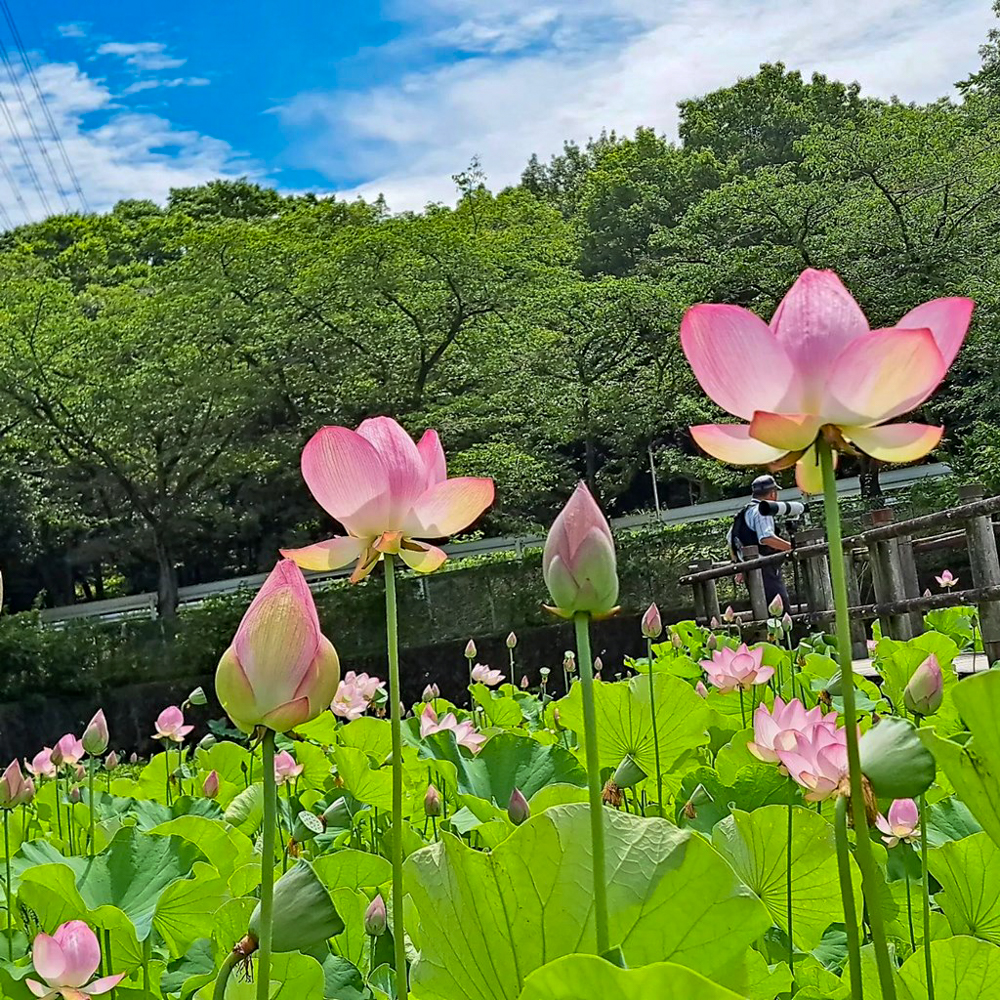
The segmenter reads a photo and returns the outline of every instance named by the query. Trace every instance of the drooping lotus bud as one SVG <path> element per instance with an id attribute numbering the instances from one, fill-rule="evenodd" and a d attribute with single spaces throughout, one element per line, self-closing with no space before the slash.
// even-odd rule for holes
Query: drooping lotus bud
<path id="1" fill-rule="evenodd" d="M 57 766 L 67 765 L 72 767 L 83 757 L 85 752 L 81 741 L 71 734 L 66 734 L 58 741 L 51 754 L 51 762 Z"/>
<path id="2" fill-rule="evenodd" d="M 442 811 L 442 803 L 441 794 L 432 783 L 427 789 L 424 800 L 424 808 L 425 814 L 429 817 L 437 817 L 441 815 Z"/>
<path id="3" fill-rule="evenodd" d="M 508 635 L 506 639 L 506 644 L 508 649 L 514 649 L 517 644 L 517 636 L 512 630 Z"/>
<path id="4" fill-rule="evenodd" d="M 203 787 L 203 795 L 209 799 L 213 799 L 217 797 L 220 789 L 220 779 L 217 771 L 214 770 L 209 773 L 204 782 Z"/>
<path id="5" fill-rule="evenodd" d="M 566 619 L 579 612 L 598 618 L 608 617 L 616 612 L 619 586 L 615 548 L 610 527 L 586 485 L 581 482 L 549 530 L 543 554 L 542 573 L 553 603 L 547 609 Z"/>
<path id="6" fill-rule="evenodd" d="M 925 717 L 935 714 L 942 704 L 944 680 L 939 663 L 935 655 L 931 654 L 918 667 L 910 679 L 904 690 L 904 704 L 907 710 L 914 714 Z M 912 796 L 893 796 L 897 798 L 906 798 Z"/>
<path id="7" fill-rule="evenodd" d="M 85 751 L 92 756 L 100 756 L 106 751 L 109 741 L 109 731 L 103 710 L 99 709 L 95 714 L 84 731 L 81 742 Z"/>
<path id="8" fill-rule="evenodd" d="M 782 627 L 785 632 L 791 632 L 793 627 L 793 621 L 789 613 L 786 611 L 781 620 Z"/>
<path id="9" fill-rule="evenodd" d="M 202 686 L 197 687 L 191 691 L 186 700 L 187 704 L 194 706 L 203 706 L 207 704 L 207 697 Z"/>
<path id="10" fill-rule="evenodd" d="M 507 810 L 508 816 L 512 823 L 519 825 L 526 821 L 530 816 L 530 807 L 528 801 L 520 790 L 515 787 L 512 792 L 509 801 Z"/>
<path id="11" fill-rule="evenodd" d="M 679 650 L 683 644 L 681 638 L 679 634 L 674 631 L 671 635 L 671 645 L 675 650 Z"/>
<path id="12" fill-rule="evenodd" d="M 783 602 L 779 593 L 772 600 L 768 606 L 768 612 L 771 617 L 776 618 L 780 617 L 784 610 Z"/>
<path id="13" fill-rule="evenodd" d="M 117 754 L 113 749 L 105 759 L 104 764 L 105 770 L 112 771 L 118 767 L 120 762 Z"/>
<path id="14" fill-rule="evenodd" d="M 716 630 L 720 628 L 720 622 L 717 617 L 713 616 L 710 621 L 709 626 L 712 631 Z"/>
<path id="15" fill-rule="evenodd" d="M 284 732 L 318 717 L 332 702 L 340 681 L 340 667 L 337 653 L 330 641 L 322 634 L 313 598 L 302 572 L 293 561 L 286 559 L 278 563 L 245 613 L 232 644 L 221 658 L 216 675 L 216 693 L 227 714 L 242 731 L 250 732 L 260 724 L 278 732 Z"/>
<path id="16" fill-rule="evenodd" d="M 649 639 L 656 639 L 661 635 L 663 630 L 661 614 L 656 604 L 652 602 L 642 617 L 641 627 L 643 636 Z"/>
<path id="17" fill-rule="evenodd" d="M 15 808 L 20 802 L 25 790 L 25 780 L 18 761 L 14 759 L 0 777 L 0 808 L 7 809 Z"/>
<path id="18" fill-rule="evenodd" d="M 425 686 L 422 695 L 422 700 L 425 704 L 433 701 L 440 697 L 440 691 L 438 685 L 432 683 Z"/>
<path id="19" fill-rule="evenodd" d="M 890 799 L 916 799 L 930 787 L 935 778 L 935 760 L 930 750 L 924 745 L 912 723 L 901 718 L 885 718 L 870 729 L 859 739 L 859 753 L 861 769 L 876 797 Z"/>
<path id="20" fill-rule="evenodd" d="M 474 660 L 477 655 L 477 649 L 474 640 L 470 638 L 467 643 L 464 653 L 465 657 L 470 660 Z"/>
<path id="21" fill-rule="evenodd" d="M 616 769 L 611 780 L 620 788 L 631 788 L 647 777 L 645 773 L 630 754 L 626 754 Z"/>
<path id="22" fill-rule="evenodd" d="M 736 619 L 736 613 L 731 605 L 726 607 L 725 611 L 723 613 L 723 621 L 731 625 Z"/>
<path id="23" fill-rule="evenodd" d="M 366 909 L 364 916 L 364 926 L 366 934 L 372 937 L 379 937 L 385 932 L 387 925 L 387 913 L 386 906 L 381 894 L 378 894 Z"/>
<path id="24" fill-rule="evenodd" d="M 274 952 L 307 951 L 342 933 L 344 926 L 328 890 L 308 861 L 300 860 L 278 879 L 274 886 L 272 918 L 272 948 Z M 260 940 L 260 903 L 250 917 L 248 934 L 255 942 Z"/>

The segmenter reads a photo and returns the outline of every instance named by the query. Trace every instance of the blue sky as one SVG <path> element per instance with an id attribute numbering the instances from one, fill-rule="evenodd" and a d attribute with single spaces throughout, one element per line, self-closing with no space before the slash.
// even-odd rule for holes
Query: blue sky
<path id="1" fill-rule="evenodd" d="M 628 131 L 645 124 L 670 134 L 676 129 L 676 101 L 751 74 L 760 62 L 781 59 L 793 67 L 860 81 L 868 93 L 923 101 L 941 95 L 978 63 L 976 51 L 993 21 L 989 0 L 412 0 L 175 1 L 168 6 L 155 0 L 8 0 L 46 100 L 91 206 L 104 209 L 123 196 L 164 199 L 170 187 L 245 174 L 288 191 L 317 190 L 351 196 L 384 193 L 395 210 L 453 198 L 452 176 L 478 155 L 493 186 L 514 182 L 532 151 L 547 157 L 567 139 L 582 141 L 606 128 Z M 48 204 L 78 201 L 58 163 L 55 178 L 46 169 L 27 120 L 35 99 L 17 67 L 13 82 L 0 67 L 0 86 L 16 130 L 0 120 L 0 151 L 18 186 L 18 201 L 0 176 L 0 200 L 12 220 L 42 217 Z M 22 149 L 33 159 L 41 195 L 23 162 Z M 8 30 L 0 21 L 0 38 L 13 50 Z M 27 108 L 18 102 L 15 83 L 26 96 Z"/>

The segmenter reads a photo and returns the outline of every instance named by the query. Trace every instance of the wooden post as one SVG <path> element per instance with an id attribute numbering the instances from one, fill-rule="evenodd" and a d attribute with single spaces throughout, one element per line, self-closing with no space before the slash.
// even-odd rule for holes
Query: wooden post
<path id="1" fill-rule="evenodd" d="M 705 605 L 704 594 L 701 583 L 698 580 L 692 583 L 694 606 L 694 612 L 695 620 L 699 621 L 705 618 Z M 698 571 L 699 567 L 697 563 L 688 565 L 689 572 L 694 573 Z"/>
<path id="2" fill-rule="evenodd" d="M 705 617 L 710 621 L 713 617 L 721 621 L 721 613 L 716 579 L 701 581 L 702 597 Z M 697 572 L 711 569 L 716 565 L 712 559 L 703 559 L 694 564 Z"/>
<path id="3" fill-rule="evenodd" d="M 826 552 L 803 560 L 803 567 L 805 575 L 808 607 L 810 613 L 833 609 L 833 592 L 828 559 Z M 825 537 L 823 530 L 818 528 L 811 528 L 799 532 L 796 544 L 803 546 L 823 542 Z"/>
<path id="4" fill-rule="evenodd" d="M 746 571 L 745 576 L 749 592 L 754 622 L 764 622 L 768 619 L 767 602 L 764 588 L 762 572 L 760 568 Z M 747 545 L 742 548 L 743 561 L 755 560 L 759 554 L 758 546 Z"/>
<path id="5" fill-rule="evenodd" d="M 965 527 L 974 587 L 978 589 L 1000 584 L 1000 563 L 992 520 L 988 514 L 968 519 Z M 1000 601 L 979 601 L 979 620 L 987 662 L 991 664 L 1000 658 Z M 959 487 L 959 498 L 961 503 L 969 503 L 983 496 L 984 490 L 980 483 Z"/>
<path id="6" fill-rule="evenodd" d="M 849 607 L 854 608 L 861 606 L 861 594 L 856 561 L 853 549 L 849 547 L 845 552 L 845 569 Z M 867 649 L 867 633 L 864 621 L 851 614 L 852 653 L 855 659 L 866 659 L 869 655 Z"/>
<path id="7" fill-rule="evenodd" d="M 888 603 L 902 600 L 906 597 L 903 572 L 896 537 L 872 542 L 869 546 L 877 604 Z M 909 613 L 905 613 L 881 618 L 883 633 L 895 639 L 904 641 L 914 637 Z M 881 509 L 871 512 L 871 519 L 874 527 L 890 524 L 893 520 L 893 512 L 889 509 Z"/>
<path id="8" fill-rule="evenodd" d="M 897 538 L 897 545 L 902 576 L 902 583 L 906 598 L 916 598 L 920 596 L 920 591 L 912 536 L 904 535 Z M 918 611 L 910 612 L 910 625 L 913 635 L 922 634 L 924 630 L 923 615 Z"/>

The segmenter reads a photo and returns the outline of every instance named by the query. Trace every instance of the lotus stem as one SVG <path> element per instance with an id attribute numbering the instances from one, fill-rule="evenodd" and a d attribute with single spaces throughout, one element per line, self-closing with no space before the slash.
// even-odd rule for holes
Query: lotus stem
<path id="1" fill-rule="evenodd" d="M 911 949 L 915 952 L 915 936 L 913 920 L 911 892 L 911 881 L 908 869 L 906 875 L 907 910 L 909 933 L 911 945 Z"/>
<path id="2" fill-rule="evenodd" d="M 847 938 L 852 1000 L 863 1000 L 863 990 L 857 914 L 855 909 L 850 864 L 850 855 L 847 832 L 847 798 L 837 797 L 835 811 L 835 838 L 839 877 Z"/>
<path id="3" fill-rule="evenodd" d="M 88 761 L 89 793 L 89 852 L 92 859 L 95 855 L 95 807 L 94 774 L 95 761 L 92 756 Z"/>
<path id="4" fill-rule="evenodd" d="M 215 982 L 213 993 L 213 1000 L 224 1000 L 226 991 L 227 984 L 233 969 L 241 957 L 236 951 L 231 951 L 224 961 Z"/>
<path id="5" fill-rule="evenodd" d="M 142 965 L 143 977 L 143 988 L 147 996 L 152 996 L 150 984 L 150 964 L 152 948 L 152 930 L 151 928 L 143 943 Z"/>
<path id="6" fill-rule="evenodd" d="M 11 890 L 11 875 L 9 841 L 9 810 L 4 808 L 3 813 L 5 861 L 5 902 L 7 914 L 7 928 L 6 932 L 8 948 L 7 961 L 13 961 L 13 938 L 12 911 L 10 894 Z"/>
<path id="7" fill-rule="evenodd" d="M 580 667 L 580 679 L 584 718 L 584 736 L 588 781 L 592 842 L 595 918 L 597 953 L 603 955 L 610 949 L 605 864 L 604 820 L 597 739 L 596 717 L 593 682 L 593 667 L 589 631 L 590 618 L 586 612 L 577 612 L 574 616 L 577 650 Z"/>
<path id="8" fill-rule="evenodd" d="M 394 556 L 388 553 L 384 555 L 385 569 L 386 630 L 389 673 L 389 697 L 391 714 L 392 782 L 392 928 L 395 960 L 396 1000 L 406 1000 L 408 988 L 404 930 L 402 816 L 402 752 L 397 612 Z M 469 659 L 470 676 L 473 662 Z"/>
<path id="9" fill-rule="evenodd" d="M 276 788 L 274 770 L 275 738 L 272 729 L 266 729 L 262 742 L 263 812 L 260 899 L 260 929 L 256 1000 L 269 1000 L 271 956 L 275 841 L 276 817 Z"/>
<path id="10" fill-rule="evenodd" d="M 933 970 L 931 952 L 930 909 L 926 822 L 926 799 L 923 793 L 919 800 L 921 843 L 921 865 L 923 888 L 923 944 L 928 1000 L 934 1000 L 934 993 Z"/>
<path id="11" fill-rule="evenodd" d="M 883 1000 L 896 1000 L 893 963 L 888 948 L 878 881 L 866 816 L 859 754 L 852 651 L 840 516 L 832 449 L 822 435 L 817 442 L 824 485 L 824 504 L 830 568 L 836 614 L 836 636 L 839 655 L 845 732 L 847 745 L 850 791 L 850 802 L 856 835 L 856 855 L 862 875 L 862 889 L 866 902 Z"/>
<path id="12" fill-rule="evenodd" d="M 746 721 L 744 699 L 744 692 L 742 687 L 739 687 L 739 694 L 741 713 L 741 720 L 742 728 L 746 729 Z"/>
<path id="13" fill-rule="evenodd" d="M 58 770 L 54 778 L 55 784 L 55 796 L 54 796 L 57 825 L 59 839 L 63 840 L 63 835 L 61 809 L 60 794 L 60 783 Z"/>
<path id="14" fill-rule="evenodd" d="M 111 976 L 112 962 L 111 934 L 109 929 L 104 929 L 104 950 L 106 961 L 107 974 Z M 110 998 L 114 996 L 116 991 L 113 987 L 109 994 Z"/>
<path id="15" fill-rule="evenodd" d="M 656 769 L 657 791 L 658 795 L 657 801 L 662 813 L 662 775 L 659 754 L 658 734 L 656 714 L 655 693 L 653 670 L 652 640 L 647 637 L 647 658 L 649 670 L 649 691 Z"/>
<path id="16" fill-rule="evenodd" d="M 793 805 L 790 801 L 787 806 L 787 860 L 786 883 L 787 920 L 788 930 L 788 945 L 789 967 L 794 981 L 794 952 L 793 935 L 792 888 L 792 845 L 793 823 Z"/>

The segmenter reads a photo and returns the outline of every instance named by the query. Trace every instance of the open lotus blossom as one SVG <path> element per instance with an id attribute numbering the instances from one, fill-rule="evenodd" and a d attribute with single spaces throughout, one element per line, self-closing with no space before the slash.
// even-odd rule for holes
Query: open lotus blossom
<path id="1" fill-rule="evenodd" d="M 837 791 L 848 772 L 846 733 L 844 729 L 822 724 L 813 727 L 806 732 L 794 733 L 794 742 L 789 740 L 787 746 L 780 736 L 775 750 L 780 762 L 795 781 L 806 790 L 805 799 L 810 802 L 822 801 Z"/>
<path id="2" fill-rule="evenodd" d="M 384 692 L 384 686 L 377 677 L 370 677 L 366 673 L 358 674 L 350 670 L 340 682 L 330 707 L 334 714 L 349 721 L 359 718 L 368 710 L 371 700 L 378 691 Z"/>
<path id="3" fill-rule="evenodd" d="M 280 786 L 292 782 L 303 773 L 304 765 L 297 763 L 290 753 L 286 751 L 282 751 L 274 756 L 274 770 L 276 783 Z"/>
<path id="4" fill-rule="evenodd" d="M 64 765 L 72 767 L 78 763 L 86 754 L 81 740 L 71 734 L 66 734 L 57 742 L 50 755 L 51 762 L 58 767 Z"/>
<path id="5" fill-rule="evenodd" d="M 950 569 L 944 569 L 941 575 L 934 577 L 939 586 L 944 589 L 950 589 L 958 584 L 959 578 L 951 573 Z"/>
<path id="6" fill-rule="evenodd" d="M 356 431 L 343 427 L 324 427 L 312 437 L 303 450 L 301 464 L 304 479 L 317 502 L 346 528 L 348 534 L 297 549 L 281 551 L 307 570 L 331 570 L 357 562 L 351 580 L 355 582 L 368 575 L 384 553 L 398 554 L 409 567 L 424 573 L 437 569 L 447 558 L 445 551 L 421 540 L 447 537 L 471 525 L 494 500 L 493 480 L 463 477 L 447 479 L 445 455 L 436 430 L 427 430 L 418 443 L 392 418 L 376 417 L 363 421 Z"/>
<path id="7" fill-rule="evenodd" d="M 179 743 L 183 742 L 184 738 L 194 729 L 194 725 L 185 725 L 183 711 L 177 706 L 169 706 L 160 713 L 156 720 L 154 738 Z"/>
<path id="8" fill-rule="evenodd" d="M 697 305 L 687 311 L 680 328 L 681 345 L 706 395 L 726 411 L 750 423 L 692 426 L 693 439 L 712 456 L 736 465 L 768 465 L 774 470 L 795 464 L 798 486 L 812 494 L 823 490 L 816 443 L 820 435 L 839 450 L 853 448 L 885 462 L 911 462 L 925 455 L 939 443 L 943 428 L 911 423 L 887 423 L 921 405 L 940 383 L 963 343 L 975 304 L 968 298 L 938 298 L 909 311 L 894 327 L 872 331 L 860 307 L 833 271 L 805 270 L 781 301 L 769 325 L 749 310 L 733 305 Z"/>
<path id="9" fill-rule="evenodd" d="M 30 763 L 26 762 L 26 768 L 35 778 L 54 778 L 57 774 L 57 769 L 51 758 L 52 754 L 52 748 L 45 747 L 35 755 Z"/>
<path id="10" fill-rule="evenodd" d="M 472 681 L 484 684 L 489 687 L 495 686 L 503 681 L 505 676 L 499 669 L 491 669 L 487 664 L 476 664 L 473 668 L 471 674 Z"/>
<path id="11" fill-rule="evenodd" d="M 794 699 L 786 704 L 780 696 L 776 696 L 771 710 L 762 702 L 754 713 L 754 740 L 747 744 L 747 749 L 761 761 L 775 763 L 779 761 L 776 746 L 794 747 L 794 737 L 798 734 L 809 735 L 813 727 L 824 725 L 836 730 L 836 713 L 824 717 L 821 707 L 817 706 L 807 711 L 799 699 Z"/>
<path id="12" fill-rule="evenodd" d="M 377 676 L 370 676 L 364 672 L 357 674 L 353 671 L 348 671 L 343 678 L 343 683 L 354 686 L 360 695 L 370 702 L 380 693 L 385 694 L 385 685 Z"/>
<path id="13" fill-rule="evenodd" d="M 28 978 L 26 984 L 33 994 L 43 1000 L 60 997 L 66 1000 L 85 1000 L 111 991 L 125 978 L 125 974 L 111 975 L 88 982 L 99 968 L 101 955 L 97 937 L 87 924 L 77 919 L 61 925 L 52 937 L 40 932 L 35 938 L 32 947 L 32 961 L 35 971 L 47 985 Z"/>
<path id="14" fill-rule="evenodd" d="M 431 705 L 427 705 L 420 717 L 420 737 L 424 738 L 435 733 L 446 731 L 454 732 L 457 744 L 477 753 L 481 747 L 486 741 L 486 737 L 477 732 L 473 723 L 467 720 L 459 722 L 454 714 L 449 712 L 439 720 Z"/>
<path id="15" fill-rule="evenodd" d="M 774 667 L 762 666 L 763 646 L 750 650 L 744 642 L 736 650 L 726 647 L 714 651 L 710 660 L 701 660 L 701 666 L 705 669 L 709 680 L 720 692 L 725 693 L 738 689 L 749 690 L 752 686 L 766 683 L 774 674 Z"/>
<path id="16" fill-rule="evenodd" d="M 888 812 L 888 817 L 879 814 L 876 820 L 876 825 L 887 847 L 895 847 L 899 842 L 911 843 L 919 838 L 919 810 L 916 802 L 911 799 L 893 800 Z"/>
<path id="17" fill-rule="evenodd" d="M 231 645 L 221 658 L 216 673 L 216 692 L 225 711 L 242 731 L 249 732 L 261 724 L 277 732 L 285 732 L 314 719 L 330 705 L 340 682 L 340 664 L 336 650 L 321 630 L 312 594 L 301 571 L 293 561 L 280 560 L 246 611 Z"/>

